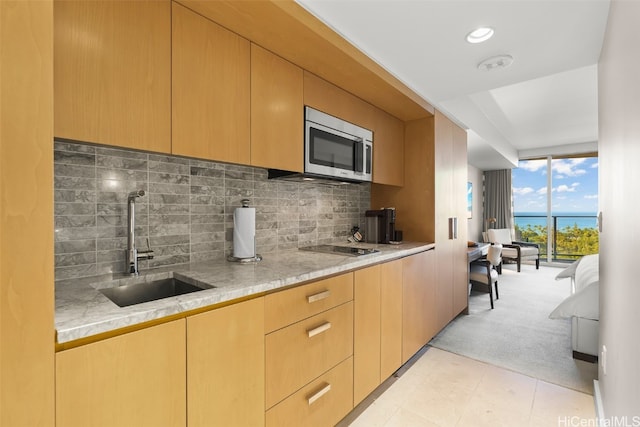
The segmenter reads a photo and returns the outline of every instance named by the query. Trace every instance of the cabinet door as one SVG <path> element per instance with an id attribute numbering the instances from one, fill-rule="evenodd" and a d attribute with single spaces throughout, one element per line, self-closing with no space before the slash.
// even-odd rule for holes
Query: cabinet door
<path id="1" fill-rule="evenodd" d="M 374 135 L 373 144 L 374 149 L 373 164 L 373 183 L 401 186 L 404 186 L 404 126 L 403 122 L 381 110 L 375 108 L 374 111 L 375 120 L 373 126 Z"/>
<path id="2" fill-rule="evenodd" d="M 266 367 L 266 408 L 270 408 L 303 386 L 353 354 L 353 301 L 339 306 L 269 334 L 265 337 Z"/>
<path id="3" fill-rule="evenodd" d="M 292 426 L 319 427 L 334 426 L 353 409 L 353 357 L 349 358 L 304 386 L 299 390 L 266 412 L 266 427 L 272 427 Z"/>
<path id="4" fill-rule="evenodd" d="M 169 153 L 171 146 L 171 73 L 171 16 L 170 1 L 57 1 L 54 5 L 54 136 L 62 138 Z"/>
<path id="5" fill-rule="evenodd" d="M 455 198 L 453 203 L 454 209 L 458 218 L 458 231 L 457 238 L 453 243 L 452 253 L 453 257 L 452 263 L 453 275 L 453 318 L 467 308 L 468 304 L 468 278 L 467 241 L 468 239 L 466 209 L 466 195 L 468 175 L 467 170 L 467 134 L 465 130 L 453 124 L 453 136 L 452 140 L 453 162 L 453 169 L 452 184 L 454 191 Z"/>
<path id="6" fill-rule="evenodd" d="M 402 260 L 396 260 L 380 265 L 380 277 L 381 293 L 380 316 L 381 327 L 380 344 L 381 351 L 380 358 L 380 378 L 381 382 L 385 380 L 393 374 L 402 364 L 402 312 L 403 308 L 402 303 Z"/>
<path id="7" fill-rule="evenodd" d="M 304 167 L 303 150 L 304 117 L 303 108 L 303 73 L 302 69 L 264 49 L 252 43 L 251 48 L 251 165 L 255 166 L 302 172 Z"/>
<path id="8" fill-rule="evenodd" d="M 250 45 L 248 41 L 205 18 L 174 2 L 172 2 L 172 150 L 175 154 L 241 164 L 250 164 Z"/>
<path id="9" fill-rule="evenodd" d="M 452 237 L 449 222 L 456 217 L 455 203 L 456 197 L 453 185 L 453 123 L 445 116 L 436 110 L 435 121 L 435 190 L 436 194 L 435 205 L 435 238 L 436 246 L 435 251 L 437 259 L 436 268 L 436 289 L 438 324 L 441 329 L 453 318 L 453 295 L 454 281 L 453 274 L 454 246 L 455 242 Z M 458 228 L 462 225 L 463 221 L 466 222 L 466 218 L 457 218 Z"/>
<path id="10" fill-rule="evenodd" d="M 264 426 L 264 392 L 265 388 L 264 355 L 264 298 L 258 298 L 193 316 L 187 318 L 187 384 L 188 406 L 187 410 L 189 426 Z"/>
<path id="11" fill-rule="evenodd" d="M 380 339 L 381 335 L 380 308 L 381 304 L 380 281 L 380 265 L 355 271 L 354 293 L 354 405 L 358 404 L 380 384 Z"/>
<path id="12" fill-rule="evenodd" d="M 373 123 L 375 122 L 374 111 L 374 107 L 359 98 L 344 90 L 306 71 L 304 73 L 304 104 L 312 107 L 324 112 L 368 129 L 373 129 Z M 375 147 L 374 149 L 374 159 L 375 157 Z"/>
<path id="13" fill-rule="evenodd" d="M 265 297 L 265 333 L 269 333 L 342 304 L 353 299 L 353 273 L 346 273 L 341 275 L 331 277 L 270 294 Z"/>
<path id="14" fill-rule="evenodd" d="M 434 282 L 435 252 L 430 250 L 403 259 L 403 341 L 402 358 L 404 363 L 432 338 L 438 330 Z"/>
<path id="15" fill-rule="evenodd" d="M 171 322 L 60 352 L 56 354 L 56 426 L 186 426 L 186 394 L 185 319 Z"/>

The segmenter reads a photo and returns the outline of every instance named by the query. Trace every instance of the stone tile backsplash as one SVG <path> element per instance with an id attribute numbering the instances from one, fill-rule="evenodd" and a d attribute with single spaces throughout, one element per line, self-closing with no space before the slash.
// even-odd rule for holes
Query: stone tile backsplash
<path id="1" fill-rule="evenodd" d="M 147 194 L 136 201 L 136 246 L 142 250 L 148 243 L 154 251 L 154 259 L 140 262 L 140 271 L 155 267 L 214 259 L 223 259 L 232 252 L 233 210 L 241 205 L 241 199 L 247 198 L 256 210 L 257 251 L 264 256 L 274 252 L 333 241 L 338 238 L 346 238 L 353 224 L 363 227 L 365 210 L 370 208 L 370 184 L 332 186 L 318 183 L 268 180 L 266 169 L 235 165 L 84 144 L 55 141 L 54 150 L 55 276 L 57 280 L 125 271 L 125 251 L 127 244 L 127 196 L 129 192 L 142 189 Z"/>

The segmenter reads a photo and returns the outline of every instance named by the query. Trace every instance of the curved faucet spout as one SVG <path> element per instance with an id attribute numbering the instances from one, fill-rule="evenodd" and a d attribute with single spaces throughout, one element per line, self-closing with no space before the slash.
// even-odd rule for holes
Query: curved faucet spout
<path id="1" fill-rule="evenodd" d="M 144 190 L 138 190 L 136 191 L 130 192 L 128 196 L 129 199 L 135 199 L 135 198 L 144 196 L 146 194 Z"/>
<path id="2" fill-rule="evenodd" d="M 127 272 L 133 275 L 139 275 L 138 264 L 138 259 L 153 259 L 153 250 L 149 249 L 139 253 L 136 247 L 135 240 L 135 202 L 137 198 L 145 195 L 145 190 L 137 190 L 128 194 L 128 244 L 126 252 L 126 264 Z M 147 244 L 149 247 L 148 240 L 147 240 Z"/>

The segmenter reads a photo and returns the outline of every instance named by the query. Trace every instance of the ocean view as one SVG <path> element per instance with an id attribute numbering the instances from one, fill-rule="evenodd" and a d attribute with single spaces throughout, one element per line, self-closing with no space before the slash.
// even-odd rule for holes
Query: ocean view
<path id="1" fill-rule="evenodd" d="M 576 225 L 581 229 L 588 228 L 597 228 L 597 212 L 554 212 L 552 215 L 557 217 L 557 226 L 559 230 Z M 515 225 L 521 229 L 525 229 L 529 226 L 533 227 L 538 226 L 547 226 L 547 220 L 546 213 L 542 212 L 514 212 L 515 221 Z M 553 221 L 553 216 L 551 220 Z"/>

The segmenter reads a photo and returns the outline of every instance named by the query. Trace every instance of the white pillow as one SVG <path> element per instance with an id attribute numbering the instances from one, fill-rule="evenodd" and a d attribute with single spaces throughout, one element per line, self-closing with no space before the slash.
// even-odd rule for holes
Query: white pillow
<path id="1" fill-rule="evenodd" d="M 550 313 L 549 318 L 554 319 L 562 318 L 579 317 L 595 320 L 599 320 L 599 281 L 594 281 L 568 297 L 563 301 Z"/>

